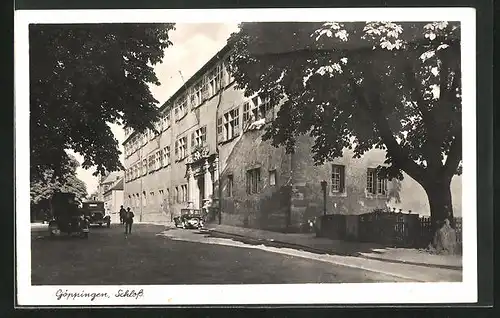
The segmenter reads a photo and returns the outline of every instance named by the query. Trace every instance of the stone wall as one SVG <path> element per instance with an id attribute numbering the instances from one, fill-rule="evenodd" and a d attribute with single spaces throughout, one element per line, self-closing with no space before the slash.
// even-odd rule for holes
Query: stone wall
<path id="1" fill-rule="evenodd" d="M 284 231 L 287 227 L 290 204 L 290 155 L 285 154 L 284 149 L 275 148 L 268 142 L 261 141 L 263 130 L 245 132 L 237 141 L 222 146 L 221 151 L 224 155 L 224 167 L 221 175 L 222 179 L 222 223 L 237 226 Z M 246 171 L 254 168 L 260 168 L 261 186 L 259 193 L 255 194 L 246 194 Z M 227 189 L 228 181 L 228 175 L 233 175 L 233 197 L 228 197 Z M 271 170 L 276 170 L 276 185 L 270 185 L 269 175 Z"/>
<path id="2" fill-rule="evenodd" d="M 343 156 L 323 165 L 315 166 L 311 151 L 313 140 L 309 137 L 303 136 L 298 138 L 296 151 L 292 157 L 292 168 L 293 172 L 292 183 L 291 214 L 291 222 L 297 231 L 306 226 L 307 221 L 323 214 L 324 202 L 321 180 L 327 181 L 326 214 L 339 214 L 352 215 L 370 212 L 376 208 L 385 207 L 387 196 L 374 196 L 366 193 L 367 168 L 375 168 L 383 162 L 385 157 L 385 152 L 381 150 L 371 150 L 359 159 L 353 159 L 353 152 L 346 149 Z M 345 165 L 345 193 L 331 193 L 331 182 L 332 164 Z M 389 182 L 388 187 L 392 186 Z"/>

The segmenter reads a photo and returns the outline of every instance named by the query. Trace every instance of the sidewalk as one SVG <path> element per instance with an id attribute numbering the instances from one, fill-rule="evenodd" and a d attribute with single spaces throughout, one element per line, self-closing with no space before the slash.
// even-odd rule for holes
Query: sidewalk
<path id="1" fill-rule="evenodd" d="M 314 233 L 298 234 L 288 234 L 255 229 L 237 227 L 233 226 L 208 224 L 207 227 L 212 232 L 230 236 L 250 239 L 258 241 L 278 243 L 286 246 L 305 250 L 317 253 L 356 257 L 366 259 L 382 261 L 389 263 L 396 263 L 446 269 L 458 270 L 462 270 L 462 256 L 458 255 L 434 255 L 422 250 L 403 248 L 388 248 L 375 243 L 353 242 L 329 239 L 327 238 L 318 238 Z"/>

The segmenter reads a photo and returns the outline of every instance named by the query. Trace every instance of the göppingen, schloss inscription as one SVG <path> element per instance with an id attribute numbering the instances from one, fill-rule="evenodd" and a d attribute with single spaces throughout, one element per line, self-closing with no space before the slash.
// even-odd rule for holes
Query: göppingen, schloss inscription
<path id="1" fill-rule="evenodd" d="M 96 292 L 91 292 L 83 290 L 79 292 L 74 292 L 67 289 L 63 290 L 64 289 L 58 289 L 55 294 L 57 301 L 62 300 L 89 299 L 91 301 L 101 298 L 111 298 L 138 299 L 144 297 L 144 290 L 142 289 L 137 290 L 131 289 L 132 290 L 126 289 L 119 289 L 115 294 L 110 294 L 106 292 L 102 293 Z"/>

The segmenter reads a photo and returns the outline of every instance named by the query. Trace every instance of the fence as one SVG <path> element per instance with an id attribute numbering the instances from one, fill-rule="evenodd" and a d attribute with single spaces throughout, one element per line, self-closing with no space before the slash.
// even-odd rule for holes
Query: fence
<path id="1" fill-rule="evenodd" d="M 319 221 L 316 227 L 317 236 L 335 239 L 349 240 L 353 240 L 378 243 L 390 246 L 422 248 L 427 246 L 432 240 L 433 231 L 430 217 L 421 217 L 417 214 L 389 212 L 390 211 L 375 211 L 375 212 L 359 215 L 327 215 L 320 217 Z M 462 218 L 454 218 L 453 222 L 459 247 L 461 247 L 462 239 Z"/>
<path id="2" fill-rule="evenodd" d="M 433 236 L 431 217 L 420 217 L 420 235 L 421 241 L 419 245 L 421 246 L 427 244 L 432 241 L 432 234 Z M 455 217 L 452 223 L 454 223 L 454 228 L 456 233 L 457 243 L 461 248 L 462 242 L 462 217 Z"/>

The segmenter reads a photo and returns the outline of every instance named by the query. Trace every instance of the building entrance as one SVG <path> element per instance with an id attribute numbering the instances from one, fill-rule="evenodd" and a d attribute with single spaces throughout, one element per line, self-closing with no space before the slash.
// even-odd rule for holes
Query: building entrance
<path id="1" fill-rule="evenodd" d="M 198 192 L 196 208 L 201 209 L 203 206 L 204 195 L 205 191 L 204 186 L 204 178 L 203 176 L 199 176 L 197 179 L 197 186 Z"/>

